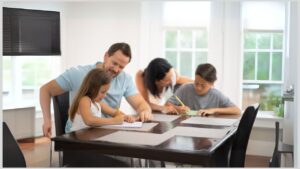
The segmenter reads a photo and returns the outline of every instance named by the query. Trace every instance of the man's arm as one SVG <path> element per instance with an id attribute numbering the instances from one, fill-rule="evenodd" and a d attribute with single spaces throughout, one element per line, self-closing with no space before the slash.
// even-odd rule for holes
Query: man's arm
<path id="1" fill-rule="evenodd" d="M 144 99 L 140 94 L 137 94 L 129 96 L 126 98 L 128 102 L 139 114 L 141 121 L 147 121 L 152 119 L 152 112 L 150 107 Z"/>
<path id="2" fill-rule="evenodd" d="M 44 136 L 51 137 L 52 134 L 51 129 L 51 116 L 50 109 L 51 97 L 58 95 L 59 95 L 65 92 L 57 83 L 55 80 L 51 80 L 51 81 L 43 85 L 40 89 L 40 104 L 43 114 L 43 121 L 44 119 L 43 126 L 43 132 Z"/>

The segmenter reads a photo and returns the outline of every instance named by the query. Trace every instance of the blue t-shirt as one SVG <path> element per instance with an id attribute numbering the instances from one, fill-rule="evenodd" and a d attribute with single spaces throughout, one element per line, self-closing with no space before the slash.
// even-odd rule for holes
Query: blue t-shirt
<path id="1" fill-rule="evenodd" d="M 115 108 L 119 107 L 121 102 L 122 96 L 126 97 L 134 95 L 138 93 L 138 92 L 131 76 L 123 71 L 122 71 L 115 77 L 114 77 L 112 81 L 109 89 L 106 96 L 102 101 L 106 103 L 113 108 Z M 92 69 L 96 68 L 96 64 L 102 63 L 98 62 L 95 64 L 82 66 L 73 67 L 69 69 L 68 69 L 62 74 L 56 78 L 56 81 L 61 88 L 65 91 L 69 91 L 70 93 L 70 103 L 72 102 L 74 97 L 79 89 L 84 78 L 88 73 Z"/>

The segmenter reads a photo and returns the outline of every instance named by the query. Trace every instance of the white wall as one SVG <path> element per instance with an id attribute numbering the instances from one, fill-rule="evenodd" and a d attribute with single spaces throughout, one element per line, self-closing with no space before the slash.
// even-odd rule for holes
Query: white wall
<path id="1" fill-rule="evenodd" d="M 97 61 L 103 61 L 104 54 L 108 49 L 111 44 L 118 42 L 126 42 L 130 44 L 132 51 L 132 55 L 133 57 L 131 62 L 125 69 L 125 71 L 133 75 L 137 69 L 138 65 L 139 49 L 140 8 L 140 3 L 136 1 L 122 2 L 85 2 L 65 2 L 66 16 L 66 42 L 65 59 L 66 63 L 65 68 L 77 65 L 87 64 L 91 64 Z"/>

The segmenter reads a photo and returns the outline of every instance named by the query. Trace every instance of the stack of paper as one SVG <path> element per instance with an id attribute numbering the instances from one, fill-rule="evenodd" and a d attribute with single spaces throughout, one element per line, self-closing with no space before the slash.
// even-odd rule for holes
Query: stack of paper
<path id="1" fill-rule="evenodd" d="M 181 122 L 181 123 L 190 124 L 198 124 L 209 125 L 226 126 L 230 126 L 232 125 L 240 119 L 233 119 L 219 118 L 203 117 L 190 117 L 190 118 Z"/>

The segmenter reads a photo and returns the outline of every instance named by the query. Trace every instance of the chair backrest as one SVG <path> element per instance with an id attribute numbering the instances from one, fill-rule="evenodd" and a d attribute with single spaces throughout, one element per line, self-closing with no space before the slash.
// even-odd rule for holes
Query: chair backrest
<path id="1" fill-rule="evenodd" d="M 269 167 L 280 167 L 280 163 L 278 150 L 279 140 L 279 123 L 277 120 L 275 123 L 275 145 L 272 157 L 269 164 Z"/>
<path id="2" fill-rule="evenodd" d="M 244 167 L 244 165 L 246 153 L 248 143 L 252 128 L 257 114 L 259 107 L 258 103 L 257 105 L 247 107 L 245 111 L 242 116 L 241 120 L 240 120 L 238 128 L 234 138 L 232 144 L 230 159 L 230 167 Z"/>
<path id="3" fill-rule="evenodd" d="M 67 92 L 60 95 L 55 96 L 51 99 L 53 99 L 54 113 L 55 122 L 56 134 L 58 136 L 64 134 L 65 134 L 65 126 L 68 119 L 69 100 L 69 92 Z"/>
<path id="4" fill-rule="evenodd" d="M 26 167 L 26 162 L 22 152 L 21 151 L 18 145 L 9 128 L 5 122 L 3 122 L 3 167 Z"/>

